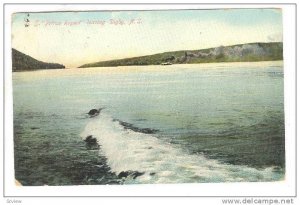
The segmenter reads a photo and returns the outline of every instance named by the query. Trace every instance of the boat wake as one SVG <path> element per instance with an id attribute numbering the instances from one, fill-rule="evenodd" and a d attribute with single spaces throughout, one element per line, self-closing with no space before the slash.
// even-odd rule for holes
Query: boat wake
<path id="1" fill-rule="evenodd" d="M 95 138 L 100 147 L 99 152 L 107 158 L 107 163 L 111 170 L 122 179 L 124 184 L 173 183 L 188 183 L 211 182 L 253 182 L 276 181 L 284 179 L 284 174 L 275 167 L 270 167 L 263 169 L 258 169 L 246 166 L 238 165 L 225 164 L 213 159 L 209 159 L 202 154 L 192 155 L 187 153 L 178 146 L 164 141 L 156 137 L 155 131 L 150 129 L 140 129 L 146 132 L 141 132 L 136 127 L 130 128 L 131 124 L 116 120 L 105 113 L 100 113 L 102 114 L 90 120 L 81 135 L 84 140 L 89 136 Z"/>

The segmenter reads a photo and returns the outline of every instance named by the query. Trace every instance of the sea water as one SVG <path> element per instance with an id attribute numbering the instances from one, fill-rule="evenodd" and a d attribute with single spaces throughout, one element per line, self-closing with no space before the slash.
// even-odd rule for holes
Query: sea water
<path id="1" fill-rule="evenodd" d="M 280 60 L 276 62 L 231 63 L 155 66 L 142 66 L 49 70 L 44 70 L 13 73 L 14 139 L 15 177 L 24 185 L 69 185 L 92 184 L 137 184 L 160 183 L 196 183 L 207 182 L 274 181 L 283 180 L 285 171 L 284 99 L 283 84 L 284 79 L 283 64 Z M 92 136 L 97 142 L 98 146 L 91 149 L 85 141 L 87 136 Z M 98 116 L 91 117 L 87 114 L 90 109 L 104 108 Z"/>

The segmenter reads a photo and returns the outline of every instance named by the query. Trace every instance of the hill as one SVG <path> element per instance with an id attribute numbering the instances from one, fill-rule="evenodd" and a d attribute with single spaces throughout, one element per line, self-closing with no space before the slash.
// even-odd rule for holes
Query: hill
<path id="1" fill-rule="evenodd" d="M 273 43 L 255 43 L 241 44 L 229 46 L 223 46 L 212 48 L 196 50 L 188 50 L 168 52 L 151 55 L 129 58 L 91 63 L 80 66 L 80 68 L 91 67 L 99 67 L 122 66 L 141 65 L 180 64 L 210 63 L 215 62 L 243 62 L 264 61 L 283 60 L 283 46 L 282 42 L 275 42 Z"/>
<path id="2" fill-rule="evenodd" d="M 48 63 L 37 60 L 15 49 L 12 49 L 12 70 L 15 71 L 37 70 L 42 69 L 60 69 L 65 68 L 65 66 L 60 64 L 54 63 Z"/>

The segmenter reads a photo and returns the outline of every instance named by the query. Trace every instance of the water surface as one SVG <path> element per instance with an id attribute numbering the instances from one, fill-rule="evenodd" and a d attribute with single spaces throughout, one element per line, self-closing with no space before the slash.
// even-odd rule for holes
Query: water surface
<path id="1" fill-rule="evenodd" d="M 13 73 L 15 169 L 16 178 L 24 185 L 56 185 L 158 183 L 266 181 L 282 180 L 284 176 L 285 159 L 284 148 L 284 116 L 283 69 L 282 62 L 239 63 L 222 63 L 212 64 L 99 68 L 52 70 L 45 70 Z M 84 140 L 90 134 L 98 141 L 99 149 L 89 148 Z M 90 109 L 105 107 L 98 117 L 90 118 L 86 114 Z"/>

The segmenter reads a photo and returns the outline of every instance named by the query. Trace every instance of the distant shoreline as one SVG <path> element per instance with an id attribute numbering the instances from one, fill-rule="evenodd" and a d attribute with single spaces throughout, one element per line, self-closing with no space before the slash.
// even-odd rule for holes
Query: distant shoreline
<path id="1" fill-rule="evenodd" d="M 138 66 L 159 65 L 167 67 L 172 65 L 189 64 L 223 63 L 230 62 L 250 62 L 273 61 L 283 60 L 283 42 L 273 42 L 265 43 L 257 42 L 255 43 L 238 44 L 229 46 L 222 46 L 211 48 L 195 50 L 187 50 L 173 51 L 129 58 L 111 60 L 85 64 L 78 67 L 79 68 L 102 67 Z M 56 63 L 51 63 L 40 61 L 13 48 L 12 49 L 12 71 L 14 72 L 50 69 L 66 69 L 64 65 Z"/>
<path id="2" fill-rule="evenodd" d="M 192 63 L 180 64 L 162 65 L 128 65 L 112 66 L 108 66 L 90 67 L 83 67 L 85 68 L 78 67 L 70 68 L 66 68 L 66 70 L 82 69 L 97 68 L 112 68 L 110 69 L 125 67 L 129 67 L 127 68 L 134 67 L 143 67 L 158 66 L 164 68 L 168 68 L 174 66 L 179 66 L 190 65 L 188 66 L 197 65 L 204 65 L 221 64 L 225 64 L 223 63 L 229 64 L 231 63 L 234 64 L 242 63 L 240 64 L 253 63 L 260 63 L 277 62 L 283 62 L 284 60 L 280 59 L 282 60 L 273 60 L 255 61 L 239 61 L 221 62 L 215 62 L 197 63 Z"/>
<path id="3" fill-rule="evenodd" d="M 12 70 L 12 72 L 28 72 L 37 71 L 52 70 L 64 70 L 69 68 L 53 68 L 49 69 L 45 68 L 46 69 L 31 69 L 17 70 Z"/>
<path id="4" fill-rule="evenodd" d="M 25 70 L 11 71 L 20 73 L 18 72 L 46 71 L 52 70 L 55 71 L 62 70 L 66 71 L 67 70 L 71 72 L 75 70 L 93 69 L 104 70 L 117 71 L 115 72 L 122 71 L 119 69 L 115 69 L 117 68 L 126 69 L 126 68 L 130 69 L 139 68 L 137 69 L 143 68 L 158 67 L 157 70 L 162 69 L 164 70 L 169 69 L 171 70 L 173 66 L 182 66 L 195 67 L 199 66 L 198 69 L 201 69 L 201 67 L 209 68 L 215 68 L 214 63 L 217 67 L 217 65 L 224 64 L 235 64 L 233 65 L 240 64 L 244 64 L 251 63 L 251 65 L 256 65 L 260 63 L 263 64 L 274 64 L 274 63 L 282 65 L 283 64 L 283 60 L 271 60 L 267 61 L 254 61 L 250 62 L 242 61 L 244 62 L 239 61 L 231 62 L 215 62 L 192 64 L 175 64 L 164 66 L 166 65 L 135 65 L 123 66 L 119 66 L 111 67 L 113 66 L 103 67 L 91 67 L 81 68 L 75 67 L 71 68 L 59 69 L 41 69 L 37 70 L 33 69 L 29 70 Z"/>

